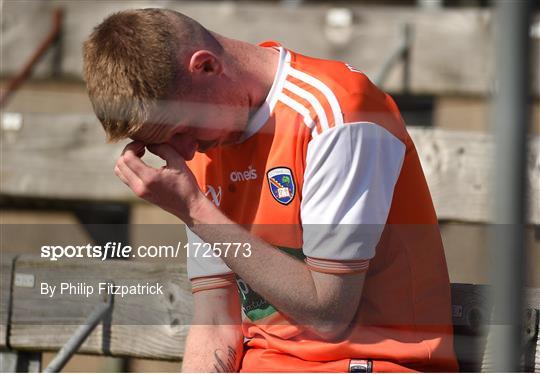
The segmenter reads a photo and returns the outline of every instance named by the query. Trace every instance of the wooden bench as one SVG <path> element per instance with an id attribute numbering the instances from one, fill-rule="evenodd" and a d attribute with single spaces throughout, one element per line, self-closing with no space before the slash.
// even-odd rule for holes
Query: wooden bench
<path id="1" fill-rule="evenodd" d="M 164 286 L 162 296 L 145 296 L 115 297 L 111 314 L 104 322 L 99 324 L 80 348 L 81 353 L 167 360 L 181 360 L 192 309 L 192 297 L 183 264 L 118 261 L 68 260 L 52 262 L 48 260 L 30 256 L 12 256 L 3 253 L 0 264 L 2 270 L 0 348 L 4 350 L 10 349 L 11 353 L 4 354 L 4 364 L 17 365 L 21 368 L 26 363 L 34 364 L 33 370 L 39 365 L 39 352 L 57 350 L 61 348 L 77 328 L 102 300 L 97 293 L 89 296 L 57 295 L 53 298 L 40 294 L 40 282 L 58 283 L 71 281 L 96 286 L 99 281 L 112 280 L 118 284 L 142 282 L 161 282 Z M 487 302 L 488 286 L 465 284 L 452 284 L 452 310 L 455 333 L 455 348 L 459 359 L 461 371 L 478 371 L 483 367 L 488 369 L 490 362 L 489 350 L 485 347 L 488 320 L 491 312 Z M 540 289 L 527 289 L 527 306 L 524 336 L 524 371 L 540 371 L 540 341 L 538 337 L 538 318 L 540 306 Z M 16 371 L 13 366 L 7 370 Z"/>

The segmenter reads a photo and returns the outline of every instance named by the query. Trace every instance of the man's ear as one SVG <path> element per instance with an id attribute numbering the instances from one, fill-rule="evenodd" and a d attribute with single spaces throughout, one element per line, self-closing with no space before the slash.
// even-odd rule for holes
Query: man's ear
<path id="1" fill-rule="evenodd" d="M 218 75 L 222 73 L 223 69 L 222 63 L 215 54 L 207 50 L 199 50 L 194 53 L 191 57 L 189 64 L 189 72 L 195 75 L 201 74 L 204 75 Z"/>

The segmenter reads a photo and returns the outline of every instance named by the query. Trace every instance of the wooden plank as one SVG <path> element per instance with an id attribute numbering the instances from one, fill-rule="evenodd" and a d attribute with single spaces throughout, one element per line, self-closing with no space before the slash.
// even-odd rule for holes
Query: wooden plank
<path id="1" fill-rule="evenodd" d="M 90 200 L 124 202 L 134 200 L 134 196 L 124 184 L 119 182 L 113 172 L 114 165 L 127 141 L 114 144 L 106 144 L 104 131 L 93 113 L 86 114 L 24 114 L 22 121 L 22 127 L 18 130 L 2 130 L 3 141 L 0 189 L 4 195 L 20 197 L 52 198 L 74 200 Z M 147 157 L 155 161 L 155 157 Z"/>
<path id="2" fill-rule="evenodd" d="M 488 300 L 490 287 L 486 285 L 460 284 L 452 284 L 452 312 L 454 328 L 454 346 L 461 372 L 498 371 L 493 366 L 493 352 L 488 341 L 488 335 L 490 327 L 490 318 L 492 310 Z M 524 368 L 538 368 L 540 365 L 538 352 L 540 348 L 540 342 L 538 338 L 538 328 L 536 324 L 536 335 L 524 331 L 524 335 L 530 335 L 534 337 L 524 345 L 523 350 L 524 354 L 523 361 Z M 525 308 L 540 310 L 540 288 L 527 288 L 525 292 Z"/>
<path id="3" fill-rule="evenodd" d="M 487 287 L 478 285 L 468 284 L 452 284 L 451 295 L 452 293 L 452 314 L 454 329 L 454 347 L 459 366 L 461 372 L 476 372 L 480 370 L 480 365 L 485 345 L 485 335 L 489 314 L 489 308 L 487 304 Z"/>
<path id="4" fill-rule="evenodd" d="M 463 326 L 467 329 L 469 333 L 476 334 L 481 333 L 482 326 L 488 322 L 491 314 L 491 309 L 488 304 L 489 292 L 490 287 L 485 285 L 454 283 L 451 286 L 453 312 L 453 324 L 456 326 Z M 540 288 L 527 287 L 525 291 L 525 308 L 540 309 Z"/>
<path id="5" fill-rule="evenodd" d="M 41 372 L 41 352 L 28 352 L 6 351 L 0 350 L 0 372 L 5 373 L 25 372 L 28 373 L 37 373 Z"/>
<path id="6" fill-rule="evenodd" d="M 109 320 L 99 325 L 81 348 L 81 352 L 87 353 L 172 360 L 181 360 L 189 322 L 191 318 L 192 298 L 183 263 L 152 263 L 121 261 L 66 260 L 54 262 L 24 255 L 17 260 L 14 270 L 17 281 L 14 288 L 13 316 L 10 341 L 12 348 L 20 351 L 53 350 L 60 348 L 101 299 L 97 292 L 88 296 L 77 294 L 55 294 L 53 298 L 41 294 L 41 282 L 59 286 L 62 281 L 97 287 L 97 283 L 112 280 L 116 285 L 161 282 L 164 286 L 164 295 L 154 296 L 135 296 L 123 297 L 115 296 L 113 312 Z M 487 300 L 488 286 L 453 283 L 452 288 L 453 321 L 456 335 L 455 344 L 462 370 L 479 370 L 484 352 L 486 328 L 491 313 Z M 540 289 L 527 289 L 527 306 L 540 309 Z"/>
<path id="7" fill-rule="evenodd" d="M 20 130 L 3 130 L 2 167 L 0 171 L 0 189 L 4 196 L 126 202 L 137 200 L 128 188 L 115 177 L 112 167 L 126 142 L 112 145 L 105 143 L 103 131 L 93 114 L 24 114 Z M 493 169 L 490 158 L 493 151 L 492 138 L 489 134 L 409 127 L 409 131 L 416 145 L 430 188 L 438 215 L 441 220 L 455 220 L 467 222 L 488 222 L 490 217 L 489 202 Z M 531 137 L 529 145 L 528 169 L 529 207 L 529 223 L 540 224 L 540 137 Z M 149 156 L 149 163 L 159 165 L 160 161 Z"/>
<path id="8" fill-rule="evenodd" d="M 540 288 L 527 288 L 525 294 L 526 306 L 530 308 L 540 309 Z"/>
<path id="9" fill-rule="evenodd" d="M 540 373 L 540 333 L 538 333 L 537 336 L 537 341 L 535 354 L 534 363 L 534 372 L 536 373 Z"/>
<path id="10" fill-rule="evenodd" d="M 15 275 L 21 279 L 26 279 L 26 283 L 15 285 L 10 341 L 12 349 L 23 350 L 55 350 L 62 346 L 73 332 L 91 312 L 101 297 L 98 293 L 98 283 L 114 280 L 115 285 L 161 284 L 163 288 L 163 295 L 131 295 L 123 297 L 115 296 L 113 313 L 109 323 L 100 323 L 81 348 L 79 352 L 123 356 L 176 360 L 180 359 L 192 312 L 191 307 L 192 299 L 190 285 L 185 275 L 185 264 L 180 262 L 156 263 L 147 263 L 113 260 L 109 261 L 71 260 L 52 262 L 48 260 L 23 256 L 16 261 Z M 73 292 L 80 291 L 84 294 L 59 294 L 59 288 L 62 282 L 71 282 L 74 287 Z M 47 283 L 58 287 L 53 298 L 41 293 L 41 283 Z M 84 293 L 90 285 L 94 287 L 94 293 L 87 296 Z"/>
<path id="11" fill-rule="evenodd" d="M 0 349 L 5 349 L 8 345 L 8 335 L 9 315 L 9 311 L 11 299 L 12 279 L 12 268 L 14 255 L 7 254 L 0 248 Z M 0 235 L 2 235 L 1 231 Z"/>
<path id="12" fill-rule="evenodd" d="M 527 372 L 537 372 L 540 365 L 538 352 L 540 349 L 538 318 L 539 311 L 537 301 L 534 301 L 533 309 L 528 309 L 522 321 L 523 325 L 522 338 L 520 366 L 520 371 Z M 492 324 L 487 334 L 487 342 L 485 345 L 480 367 L 475 371 L 488 372 L 494 372 L 501 371 L 495 365 L 495 356 L 499 353 L 495 350 L 493 342 L 495 331 L 501 332 L 509 326 L 503 326 L 496 324 Z M 530 305 L 531 301 L 529 298 L 526 303 Z M 538 288 L 535 292 L 537 294 Z M 526 330 L 531 329 L 531 331 Z"/>
<path id="13" fill-rule="evenodd" d="M 524 351 L 522 363 L 522 370 L 526 372 L 534 372 L 535 367 L 538 363 L 536 360 L 536 353 L 539 348 L 538 342 L 540 315 L 540 309 L 528 309 L 523 321 L 523 333 L 525 338 Z"/>
<path id="14" fill-rule="evenodd" d="M 419 154 L 424 172 L 426 176 L 439 219 L 444 220 L 453 220 L 469 222 L 490 222 L 490 199 L 492 195 L 492 185 L 494 169 L 491 158 L 495 151 L 492 136 L 488 134 L 437 129 L 408 128 Z M 529 154 L 527 159 L 528 217 L 528 222 L 538 224 L 540 219 L 540 137 L 530 137 L 529 144 Z"/>
<path id="15" fill-rule="evenodd" d="M 332 5 L 308 4 L 298 7 L 285 7 L 278 4 L 264 3 L 191 1 L 171 2 L 163 5 L 148 1 L 110 1 L 104 2 L 55 0 L 46 2 L 6 2 L 3 8 L 4 20 L 1 47 L 4 52 L 3 71 L 8 74 L 16 72 L 50 27 L 49 15 L 53 7 L 60 6 L 65 10 L 64 34 L 61 73 L 80 79 L 82 68 L 80 45 L 95 26 L 109 14 L 123 9 L 156 6 L 166 6 L 185 13 L 212 30 L 227 36 L 254 43 L 270 39 L 279 41 L 289 48 L 314 57 L 340 59 L 354 65 L 373 77 L 385 59 L 399 43 L 401 24 L 407 22 L 414 26 L 414 39 L 412 51 L 411 82 L 412 93 L 443 93 L 489 94 L 494 76 L 494 68 L 491 48 L 493 15 L 490 10 L 472 9 L 440 9 L 427 12 L 410 7 L 365 7 L 354 5 L 348 6 L 351 23 L 347 24 L 347 17 L 331 17 Z M 390 76 L 385 89 L 392 91 L 402 90 L 401 70 L 398 66 Z M 53 55 L 48 55 L 37 67 L 35 76 L 42 77 L 51 75 Z M 540 38 L 533 36 L 533 66 L 539 67 Z M 532 79 L 535 94 L 540 94 L 540 69 L 534 68 Z M 538 13 L 533 20 L 537 26 L 540 21 Z M 340 23 L 338 19 L 345 19 L 345 23 Z"/>

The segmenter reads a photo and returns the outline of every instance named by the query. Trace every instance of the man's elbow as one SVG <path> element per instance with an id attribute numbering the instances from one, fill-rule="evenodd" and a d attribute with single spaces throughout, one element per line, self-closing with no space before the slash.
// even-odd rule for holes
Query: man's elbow
<path id="1" fill-rule="evenodd" d="M 311 326 L 311 331 L 319 337 L 326 342 L 335 342 L 343 340 L 348 334 L 350 330 L 352 318 L 326 318 L 323 320 L 318 320 L 314 322 Z"/>
<path id="2" fill-rule="evenodd" d="M 312 271 L 312 278 L 314 282 L 316 293 L 316 297 L 311 299 L 310 308 L 311 313 L 307 313 L 311 318 L 311 331 L 326 341 L 334 342 L 342 340 L 349 334 L 351 323 L 356 315 L 360 301 L 365 275 L 365 273 L 357 273 L 340 275 L 321 273 Z"/>

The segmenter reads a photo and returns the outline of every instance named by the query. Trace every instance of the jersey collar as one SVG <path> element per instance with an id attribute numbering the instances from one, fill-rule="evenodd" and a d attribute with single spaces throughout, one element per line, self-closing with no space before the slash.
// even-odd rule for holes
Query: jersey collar
<path id="1" fill-rule="evenodd" d="M 276 104 L 278 97 L 281 92 L 290 68 L 290 61 L 291 57 L 289 52 L 278 43 L 271 41 L 260 43 L 260 46 L 276 48 L 280 52 L 278 67 L 270 90 L 264 102 L 251 118 L 241 138 L 237 143 L 241 143 L 259 131 L 266 123 L 270 117 Z"/>

